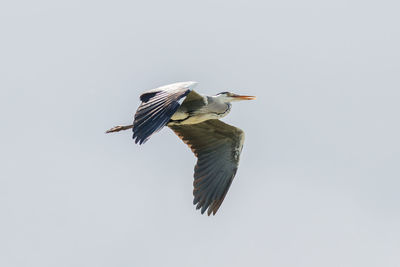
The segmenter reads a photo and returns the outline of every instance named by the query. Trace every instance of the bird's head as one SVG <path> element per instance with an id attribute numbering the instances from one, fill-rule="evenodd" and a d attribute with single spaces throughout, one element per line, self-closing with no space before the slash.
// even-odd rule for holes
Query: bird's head
<path id="1" fill-rule="evenodd" d="M 228 103 L 236 101 L 247 100 L 253 100 L 257 98 L 254 96 L 243 95 L 239 95 L 229 92 L 222 92 L 215 95 L 216 98 L 222 102 Z"/>

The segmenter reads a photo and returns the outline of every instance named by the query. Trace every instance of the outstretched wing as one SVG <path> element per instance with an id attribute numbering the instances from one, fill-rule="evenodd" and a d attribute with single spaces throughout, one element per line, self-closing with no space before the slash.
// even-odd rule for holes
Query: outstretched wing
<path id="1" fill-rule="evenodd" d="M 147 91 L 140 96 L 141 104 L 137 110 L 134 118 L 133 129 L 133 138 L 135 142 L 141 144 L 147 141 L 151 135 L 158 131 L 167 124 L 171 117 L 177 110 L 186 96 L 190 96 L 193 94 L 197 96 L 199 95 L 193 91 L 192 91 L 197 83 L 195 82 L 181 82 L 164 86 Z"/>
<path id="2" fill-rule="evenodd" d="M 208 120 L 202 123 L 187 125 L 173 125 L 169 126 L 191 149 L 198 159 L 197 163 L 194 170 L 194 189 L 193 193 L 194 197 L 193 205 L 197 204 L 196 209 L 201 208 L 202 215 L 208 209 L 208 215 L 216 213 L 223 201 L 235 175 L 238 167 L 239 159 L 244 140 L 244 132 L 237 128 L 227 124 L 219 120 Z"/>

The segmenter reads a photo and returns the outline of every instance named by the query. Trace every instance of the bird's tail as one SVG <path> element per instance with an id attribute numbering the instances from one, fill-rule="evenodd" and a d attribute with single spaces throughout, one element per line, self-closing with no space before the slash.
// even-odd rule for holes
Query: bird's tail
<path id="1" fill-rule="evenodd" d="M 110 129 L 105 132 L 106 133 L 118 132 L 122 130 L 125 130 L 133 128 L 133 125 L 128 125 L 124 126 L 116 126 Z"/>

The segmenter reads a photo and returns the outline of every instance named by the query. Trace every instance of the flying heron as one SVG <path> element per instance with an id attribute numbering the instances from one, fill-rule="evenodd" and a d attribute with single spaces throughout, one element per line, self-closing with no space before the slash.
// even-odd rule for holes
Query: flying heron
<path id="1" fill-rule="evenodd" d="M 155 133 L 167 126 L 173 130 L 190 148 L 198 159 L 194 171 L 193 193 L 194 197 L 193 205 L 197 204 L 196 209 L 201 209 L 202 214 L 208 209 L 207 214 L 215 215 L 224 199 L 236 173 L 244 140 L 244 132 L 240 129 L 227 124 L 219 120 L 230 112 L 233 101 L 256 99 L 254 96 L 239 95 L 228 92 L 222 92 L 213 96 L 200 95 L 192 89 L 198 84 L 191 81 L 171 84 L 144 92 L 140 97 L 141 103 L 136 112 L 133 125 L 117 126 L 110 129 L 105 133 L 116 132 L 133 128 L 133 138 L 135 143 L 143 144 Z"/>

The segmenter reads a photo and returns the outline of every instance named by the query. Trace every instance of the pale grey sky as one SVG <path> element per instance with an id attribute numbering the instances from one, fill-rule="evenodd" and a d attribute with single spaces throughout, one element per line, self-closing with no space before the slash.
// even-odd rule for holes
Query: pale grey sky
<path id="1" fill-rule="evenodd" d="M 400 103 L 400 4 L 395 1 L 264 1 L 47 1 L 22 1 L 0 3 L 0 116 L 1 120 L 0 181 L 0 266 L 297 266 L 311 267 L 400 266 L 400 128 L 399 123 Z M 134 145 L 129 132 L 105 136 L 105 130 L 119 123 L 130 123 L 139 102 L 138 96 L 143 91 L 160 85 L 187 80 L 199 81 L 198 92 L 209 94 L 227 91 L 258 96 L 256 101 L 234 104 L 231 114 L 223 120 L 245 130 L 246 139 L 237 175 L 226 198 L 217 215 L 213 217 L 202 216 L 192 205 L 192 176 L 195 159 L 188 148 L 167 127 L 143 146 Z"/>

